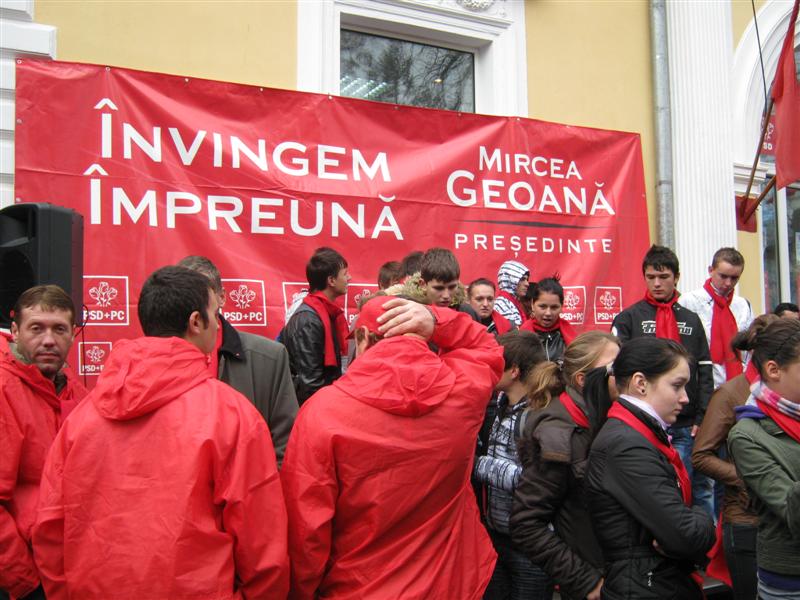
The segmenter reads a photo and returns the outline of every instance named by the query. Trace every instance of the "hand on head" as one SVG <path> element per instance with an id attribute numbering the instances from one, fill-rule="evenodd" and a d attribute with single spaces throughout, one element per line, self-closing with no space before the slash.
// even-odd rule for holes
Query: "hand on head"
<path id="1" fill-rule="evenodd" d="M 418 335 L 424 339 L 428 340 L 434 331 L 435 320 L 432 313 L 426 306 L 413 301 L 400 298 L 394 298 L 385 302 L 382 306 L 386 312 L 378 318 L 380 324 L 379 331 L 384 337 L 391 337 L 399 335 L 412 334 Z"/>

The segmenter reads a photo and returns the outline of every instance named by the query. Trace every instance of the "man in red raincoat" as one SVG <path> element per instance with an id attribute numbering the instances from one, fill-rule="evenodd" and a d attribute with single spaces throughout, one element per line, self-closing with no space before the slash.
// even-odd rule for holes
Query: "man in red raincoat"
<path id="1" fill-rule="evenodd" d="M 34 553 L 48 600 L 63 598 L 113 598 L 193 599 L 284 598 L 288 588 L 288 560 L 286 548 L 286 516 L 270 434 L 264 419 L 245 397 L 215 378 L 208 368 L 208 354 L 214 349 L 217 332 L 217 300 L 206 277 L 183 267 L 164 267 L 151 274 L 141 290 L 137 312 L 146 337 L 117 343 L 94 390 L 71 415 L 54 442 L 43 473 L 38 517 L 33 533 Z"/>
<path id="2" fill-rule="evenodd" d="M 86 393 L 85 388 L 62 368 L 75 336 L 75 309 L 71 298 L 60 287 L 53 285 L 40 285 L 23 292 L 15 305 L 10 342 L 4 338 L 0 343 L 0 598 L 6 592 L 13 597 L 21 598 L 33 593 L 41 594 L 39 572 L 34 563 L 31 545 L 31 532 L 35 519 L 41 474 L 47 453 L 66 414 Z"/>
<path id="3" fill-rule="evenodd" d="M 479 516 L 470 480 L 476 436 L 483 420 L 486 400 L 504 370 L 503 351 L 485 328 L 465 314 L 446 308 L 426 307 L 407 300 L 377 296 L 367 302 L 361 309 L 354 331 L 358 356 L 343 377 L 318 392 L 302 407 L 291 435 L 281 475 L 289 516 L 289 544 L 292 567 L 291 598 L 479 599 L 491 576 L 496 556 Z M 438 356 L 428 348 L 427 339 L 440 348 Z"/>

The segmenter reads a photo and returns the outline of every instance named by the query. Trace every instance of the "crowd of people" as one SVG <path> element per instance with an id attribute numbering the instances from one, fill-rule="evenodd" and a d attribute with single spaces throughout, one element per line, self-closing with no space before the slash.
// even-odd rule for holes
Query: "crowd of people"
<path id="1" fill-rule="evenodd" d="M 305 265 L 309 292 L 291 306 L 277 341 L 236 330 L 222 315 L 226 296 L 220 272 L 208 258 L 192 255 L 152 273 L 143 286 L 136 306 L 144 337 L 116 344 L 93 391 L 87 392 L 65 361 L 75 338 L 76 306 L 57 285 L 38 285 L 19 295 L 10 331 L 0 339 L 0 599 L 212 599 L 269 598 L 548 599 L 630 600 L 703 598 L 703 573 L 726 581 L 736 599 L 800 599 L 800 317 L 797 306 L 784 303 L 755 319 L 749 302 L 734 292 L 745 262 L 734 248 L 722 248 L 713 255 L 704 287 L 680 294 L 678 257 L 668 247 L 652 246 L 641 263 L 646 296 L 617 315 L 610 331 L 577 331 L 561 313 L 565 294 L 557 274 L 534 281 L 526 264 L 510 259 L 495 273 L 462 284 L 460 265 L 451 251 L 437 247 L 383 264 L 377 276 L 380 292 L 363 299 L 351 328 L 339 303 L 350 281 L 347 260 L 333 248 L 318 248 Z"/>

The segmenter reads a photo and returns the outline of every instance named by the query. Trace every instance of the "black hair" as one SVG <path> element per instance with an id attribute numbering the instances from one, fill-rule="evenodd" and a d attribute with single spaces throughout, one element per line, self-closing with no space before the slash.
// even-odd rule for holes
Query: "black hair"
<path id="1" fill-rule="evenodd" d="M 460 267 L 455 256 L 450 250 L 443 248 L 431 248 L 424 254 L 420 268 L 421 279 L 426 283 L 435 280 L 445 283 L 460 279 Z"/>
<path id="2" fill-rule="evenodd" d="M 684 347 L 674 340 L 654 337 L 638 337 L 623 343 L 619 353 L 612 366 L 611 372 L 606 368 L 593 369 L 586 375 L 583 392 L 587 406 L 593 431 L 597 432 L 606 419 L 607 412 L 613 402 L 607 384 L 612 371 L 618 391 L 626 388 L 632 376 L 637 373 L 641 373 L 650 381 L 654 381 L 676 367 L 682 358 L 691 364 L 692 359 Z"/>
<path id="3" fill-rule="evenodd" d="M 467 293 L 468 299 L 471 295 L 473 288 L 477 286 L 482 285 L 488 286 L 492 288 L 495 293 L 496 289 L 495 283 L 490 280 L 486 278 L 478 278 L 470 283 L 467 289 Z"/>
<path id="4" fill-rule="evenodd" d="M 531 282 L 526 292 L 526 300 L 534 302 L 537 300 L 542 293 L 549 293 L 557 295 L 562 305 L 564 301 L 564 290 L 557 277 L 550 277 L 537 282 Z"/>
<path id="5" fill-rule="evenodd" d="M 340 253 L 333 249 L 326 247 L 321 247 L 316 249 L 306 266 L 306 274 L 310 292 L 322 291 L 327 288 L 329 277 L 337 277 L 341 269 L 345 268 L 349 265 Z"/>
<path id="6" fill-rule="evenodd" d="M 406 277 L 413 275 L 419 272 L 424 254 L 422 251 L 412 251 L 402 259 L 401 263 L 403 276 Z"/>
<path id="7" fill-rule="evenodd" d="M 642 274 L 646 271 L 647 267 L 653 267 L 656 271 L 670 270 L 676 276 L 680 275 L 679 268 L 679 261 L 677 256 L 671 249 L 664 246 L 652 245 L 644 257 L 642 264 Z"/>
<path id="8" fill-rule="evenodd" d="M 143 285 L 138 302 L 138 314 L 141 326 L 145 335 L 156 337 L 182 337 L 186 334 L 191 314 L 198 310 L 204 325 L 208 325 L 209 290 L 214 292 L 208 277 L 190 269 L 178 266 L 166 266 L 157 270 L 150 275 Z"/>
<path id="9" fill-rule="evenodd" d="M 223 289 L 220 272 L 211 260 L 203 256 L 195 255 L 190 255 L 180 260 L 177 265 L 197 272 L 205 276 L 210 280 L 212 289 L 217 294 L 221 296 Z"/>
<path id="10" fill-rule="evenodd" d="M 519 379 L 523 382 L 527 382 L 535 366 L 546 360 L 546 355 L 538 335 L 532 332 L 515 330 L 502 335 L 497 338 L 497 342 L 503 347 L 505 364 L 505 370 L 517 366 L 520 372 Z"/>
<path id="11" fill-rule="evenodd" d="M 797 304 L 792 303 L 788 302 L 782 302 L 774 307 L 773 314 L 781 316 L 783 312 L 788 311 L 797 313 L 800 312 L 800 309 Z"/>
<path id="12" fill-rule="evenodd" d="M 775 361 L 781 368 L 800 359 L 800 319 L 784 319 L 772 314 L 766 314 L 755 319 L 749 328 L 735 336 L 732 342 L 732 349 L 752 352 L 752 360 L 762 377 L 765 363 L 770 360 Z"/>

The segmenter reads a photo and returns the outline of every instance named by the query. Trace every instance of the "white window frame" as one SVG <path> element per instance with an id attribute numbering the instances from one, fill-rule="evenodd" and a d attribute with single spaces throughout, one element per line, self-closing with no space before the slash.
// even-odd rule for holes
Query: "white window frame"
<path id="1" fill-rule="evenodd" d="M 475 52 L 475 107 L 477 113 L 528 117 L 524 2 L 520 0 L 495 0 L 486 12 L 475 12 L 463 7 L 477 2 L 446 0 L 433 1 L 429 0 L 299 0 L 298 5 L 298 41 L 297 90 L 338 95 L 340 74 L 340 32 L 343 27 L 371 33 Z"/>

